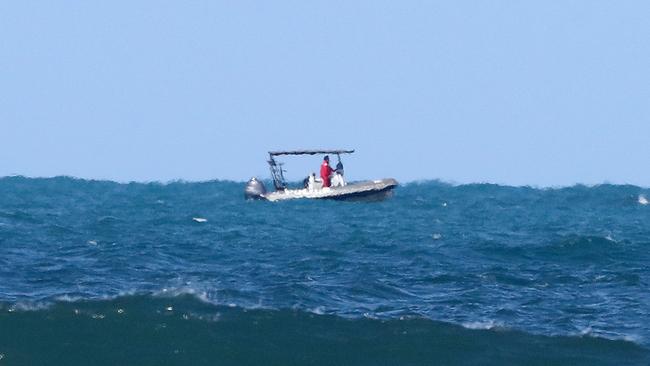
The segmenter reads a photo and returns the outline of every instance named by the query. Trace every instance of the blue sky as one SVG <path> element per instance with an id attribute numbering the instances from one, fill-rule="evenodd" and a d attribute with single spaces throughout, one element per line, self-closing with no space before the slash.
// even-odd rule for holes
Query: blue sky
<path id="1" fill-rule="evenodd" d="M 344 161 L 350 179 L 394 177 L 400 180 L 437 179 L 461 183 L 484 182 L 548 186 L 609 182 L 650 186 L 650 1 L 307 1 L 273 2 L 165 1 L 55 2 L 9 1 L 0 3 L 0 175 L 19 174 L 31 176 L 67 175 L 123 181 L 232 179 L 244 180 L 254 175 L 267 177 L 267 150 L 302 148 L 355 148 L 358 153 Z M 320 157 L 287 160 L 290 176 L 298 178 L 319 167 Z"/>

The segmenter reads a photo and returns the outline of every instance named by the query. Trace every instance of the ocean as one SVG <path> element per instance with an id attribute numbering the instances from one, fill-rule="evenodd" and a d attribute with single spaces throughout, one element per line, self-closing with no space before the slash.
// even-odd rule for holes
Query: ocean
<path id="1" fill-rule="evenodd" d="M 650 365 L 650 220 L 649 189 L 628 185 L 575 186 L 563 188 L 512 187 L 487 184 L 455 185 L 434 181 L 401 184 L 390 199 L 380 202 L 352 202 L 301 200 L 275 203 L 243 200 L 244 182 L 121 183 L 60 177 L 50 178 L 0 177 L 0 365 L 539 365 Z"/>

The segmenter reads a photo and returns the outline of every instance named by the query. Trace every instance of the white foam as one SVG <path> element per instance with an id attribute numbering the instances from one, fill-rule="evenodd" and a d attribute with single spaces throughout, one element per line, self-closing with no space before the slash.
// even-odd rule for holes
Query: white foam
<path id="1" fill-rule="evenodd" d="M 496 322 L 492 320 L 489 320 L 485 321 L 478 321 L 461 323 L 462 326 L 467 329 L 471 329 L 476 330 L 480 329 L 487 330 L 493 329 L 499 327 L 499 328 L 504 326 L 500 323 Z"/>
<path id="2" fill-rule="evenodd" d="M 626 334 L 621 336 L 621 339 L 626 341 L 642 345 L 643 344 L 645 343 L 644 339 L 642 336 L 634 334 Z"/>
<path id="3" fill-rule="evenodd" d="M 205 321 L 212 322 L 216 322 L 220 321 L 221 317 L 221 314 L 217 312 L 218 313 L 206 314 L 199 314 L 191 312 L 182 315 L 182 318 L 185 320 L 195 319 Z"/>
<path id="4" fill-rule="evenodd" d="M 442 238 L 442 235 L 438 233 L 434 233 L 432 236 L 433 241 L 434 240 L 438 240 Z"/>
<path id="5" fill-rule="evenodd" d="M 311 310 L 311 313 L 318 315 L 322 315 L 325 314 L 325 308 L 322 306 L 317 306 L 317 307 Z"/>
<path id="6" fill-rule="evenodd" d="M 195 298 L 205 303 L 215 303 L 208 298 L 208 294 L 206 291 L 202 291 L 187 287 L 181 287 L 179 288 L 164 288 L 157 292 L 153 293 L 154 296 L 165 297 L 174 297 L 184 295 L 190 295 Z"/>
<path id="7" fill-rule="evenodd" d="M 207 219 L 199 217 L 193 217 L 192 219 L 196 222 L 200 223 L 204 223 L 208 221 Z"/>
<path id="8" fill-rule="evenodd" d="M 612 340 L 621 340 L 641 345 L 645 343 L 645 339 L 641 336 L 636 334 L 626 334 L 606 331 L 601 329 L 595 329 L 590 325 L 579 329 L 578 335 L 584 337 L 602 338 Z"/>
<path id="9" fill-rule="evenodd" d="M 588 326 L 580 330 L 580 335 L 583 336 L 589 336 L 593 334 L 593 328 L 590 326 Z"/>
<path id="10" fill-rule="evenodd" d="M 72 296 L 65 294 L 55 297 L 56 302 L 57 301 L 66 302 L 76 302 L 82 300 L 82 297 L 78 296 Z"/>
<path id="11" fill-rule="evenodd" d="M 113 300 L 117 298 L 129 296 L 132 296 L 138 294 L 138 292 L 135 288 L 130 290 L 123 291 L 117 292 L 119 293 L 115 295 L 111 295 L 105 294 L 98 297 L 98 298 L 102 300 Z"/>
<path id="12" fill-rule="evenodd" d="M 14 304 L 13 304 L 9 307 L 8 312 L 21 311 L 37 311 L 46 309 L 50 306 L 48 304 L 41 302 L 18 302 Z"/>
<path id="13" fill-rule="evenodd" d="M 644 194 L 640 194 L 638 197 L 638 203 L 642 205 L 647 205 L 649 202 L 645 195 Z"/>

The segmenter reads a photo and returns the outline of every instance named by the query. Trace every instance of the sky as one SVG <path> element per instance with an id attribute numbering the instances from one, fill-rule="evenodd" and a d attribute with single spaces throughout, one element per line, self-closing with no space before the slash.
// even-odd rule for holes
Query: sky
<path id="1" fill-rule="evenodd" d="M 485 182 L 512 185 L 557 186 L 576 184 L 627 183 L 650 187 L 650 2 L 644 1 L 205 1 L 0 1 L 0 175 L 65 176 L 122 181 L 151 181 L 228 179 L 242 181 L 254 176 L 268 178 L 267 150 L 318 148 L 355 148 L 357 153 L 344 159 L 348 180 L 393 177 L 402 182 L 432 178 L 455 183 Z M 321 156 L 284 159 L 289 178 L 300 179 L 319 167 Z"/>

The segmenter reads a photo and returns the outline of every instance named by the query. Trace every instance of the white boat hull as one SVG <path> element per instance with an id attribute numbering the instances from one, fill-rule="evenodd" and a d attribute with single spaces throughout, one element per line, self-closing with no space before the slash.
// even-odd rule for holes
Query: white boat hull
<path id="1" fill-rule="evenodd" d="M 270 201 L 276 201 L 305 198 L 310 199 L 356 200 L 373 199 L 382 199 L 391 193 L 392 189 L 396 187 L 398 183 L 395 179 L 390 178 L 380 180 L 351 183 L 344 186 L 319 188 L 311 190 L 307 189 L 289 189 L 267 193 L 260 197 Z"/>

